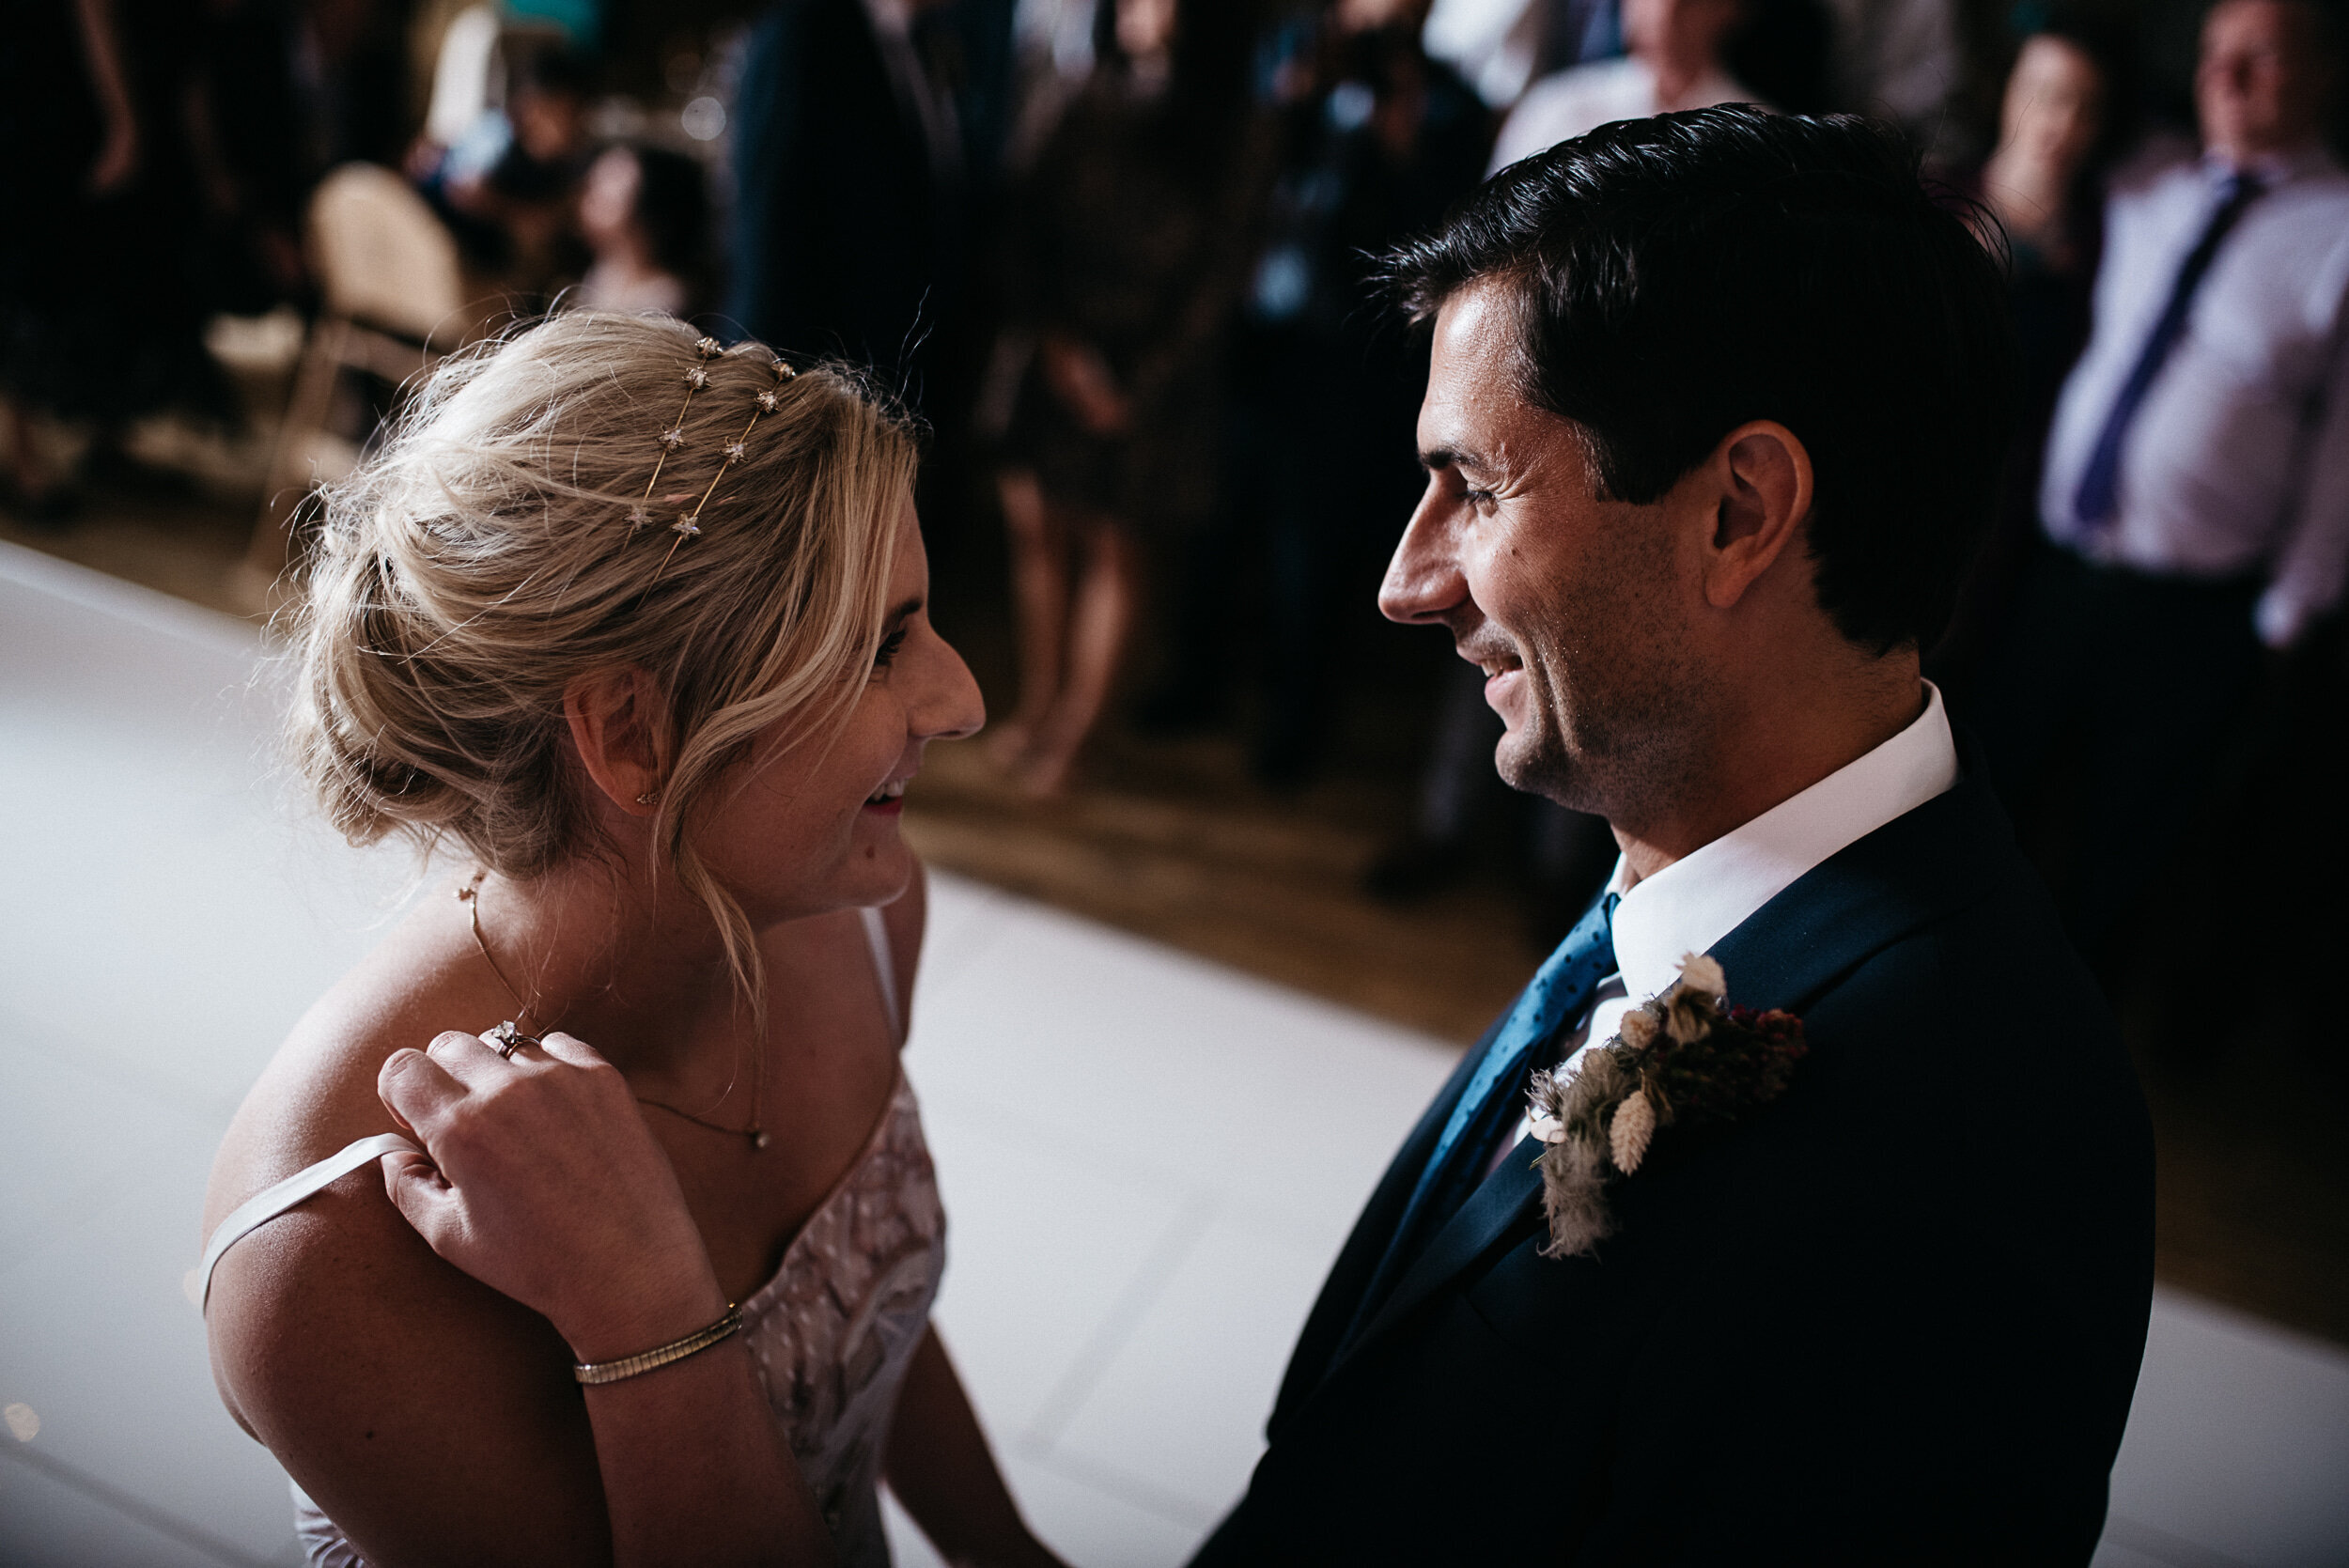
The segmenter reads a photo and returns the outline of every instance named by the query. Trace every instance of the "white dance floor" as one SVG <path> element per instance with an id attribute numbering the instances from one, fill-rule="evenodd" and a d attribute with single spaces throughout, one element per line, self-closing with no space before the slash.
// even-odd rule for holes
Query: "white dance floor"
<path id="1" fill-rule="evenodd" d="M 294 1017 L 370 940 L 413 881 L 400 854 L 356 855 L 310 822 L 272 764 L 265 651 L 250 628 L 5 544 L 0 548 L 0 1564 L 60 1568 L 298 1563 L 283 1473 L 218 1407 L 185 1279 L 196 1254 L 199 1200 L 214 1146 L 242 1092 Z M 952 1216 L 952 1260 L 939 1316 L 1021 1501 L 1041 1533 L 1074 1562 L 1098 1567 L 1177 1564 L 1243 1486 L 1288 1345 L 1362 1195 L 1453 1058 L 1439 1043 L 976 885 L 940 876 L 909 1053 Z M 2349 1562 L 2349 1354 L 2164 1291 L 2096 1568 L 2311 1568 Z M 937 1561 L 910 1530 L 899 1531 L 900 1564 Z"/>

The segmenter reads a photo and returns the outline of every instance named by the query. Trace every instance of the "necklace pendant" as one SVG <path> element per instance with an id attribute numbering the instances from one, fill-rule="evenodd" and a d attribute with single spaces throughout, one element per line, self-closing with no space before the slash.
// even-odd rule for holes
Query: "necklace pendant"
<path id="1" fill-rule="evenodd" d="M 751 1133 L 751 1141 L 754 1151 L 762 1151 L 770 1145 L 770 1135 L 763 1130 L 753 1129 Z"/>

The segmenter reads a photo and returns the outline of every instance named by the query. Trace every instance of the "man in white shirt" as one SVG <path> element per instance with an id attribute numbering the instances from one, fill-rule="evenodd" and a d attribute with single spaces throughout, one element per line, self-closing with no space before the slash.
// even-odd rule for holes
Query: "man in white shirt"
<path id="1" fill-rule="evenodd" d="M 1494 171 L 1609 122 L 1729 102 L 1757 101 L 1755 95 L 1730 75 L 1721 62 L 1721 47 L 1741 20 L 1742 0 L 1625 0 L 1622 16 L 1626 55 L 1578 65 L 1538 80 L 1520 98 L 1499 132 L 1489 167 Z"/>
<path id="2" fill-rule="evenodd" d="M 2002 789 L 2020 804 L 2031 796 L 2060 738 L 2081 737 L 2089 773 L 2069 838 L 2077 846 L 2065 915 L 2082 947 L 2095 955 L 2108 944 L 2191 810 L 2260 666 L 2260 646 L 2288 650 L 2340 602 L 2349 556 L 2349 179 L 2317 139 L 2339 54 L 2322 13 L 2305 0 L 2225 0 L 2206 20 L 2196 87 L 2205 149 L 2201 160 L 2138 170 L 2118 182 L 2108 205 L 2092 339 L 2064 386 L 2049 435 L 2039 506 L 2049 548 L 2031 571 L 1984 670 L 1979 722 Z"/>
<path id="3" fill-rule="evenodd" d="M 1387 267 L 1414 319 L 1433 321 L 1431 370 L 1417 436 L 1429 480 L 1380 593 L 1389 616 L 1447 629 L 1507 725 L 1496 762 L 1512 784 L 1608 817 L 1623 854 L 1612 883 L 1439 1094 L 1370 1199 L 1299 1340 L 1250 1488 L 1193 1566 L 1334 1563 L 2088 1563 L 2144 1341 L 2153 1254 L 2151 1133 L 2119 1036 L 1990 793 L 1919 672 L 1995 497 L 2012 380 L 2002 279 L 1963 223 L 1935 203 L 1893 132 L 1728 107 L 1621 124 L 1509 167 Z M 1626 1155 L 1614 1121 L 1598 1240 L 1560 1241 L 1521 1114 L 1536 1069 L 1592 1082 L 1664 1064 L 1623 1020 L 1705 952 L 1731 1006 L 1799 1015 L 1807 1050 L 1774 1098 L 1725 1112 L 1721 1077 L 1677 1081 L 1682 1109 Z"/>

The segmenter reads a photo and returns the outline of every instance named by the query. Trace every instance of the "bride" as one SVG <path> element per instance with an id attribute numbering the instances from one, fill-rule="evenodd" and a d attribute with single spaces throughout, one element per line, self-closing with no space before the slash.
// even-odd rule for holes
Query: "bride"
<path id="1" fill-rule="evenodd" d="M 584 312 L 557 317 L 438 370 L 383 452 L 333 494 L 297 630 L 296 754 L 334 822 L 358 843 L 404 833 L 464 864 L 456 896 L 429 898 L 303 1017 L 243 1104 L 216 1162 L 207 1207 L 206 1310 L 215 1380 L 229 1410 L 288 1470 L 312 1563 L 885 1563 L 880 1480 L 955 1562 L 1052 1565 L 1011 1502 L 928 1312 L 943 1265 L 943 1216 L 898 1050 L 924 926 L 923 877 L 898 831 L 899 800 L 929 740 L 971 734 L 983 717 L 973 680 L 929 623 L 910 431 L 848 374 L 785 367 L 755 345 L 723 350 L 675 322 Z"/>

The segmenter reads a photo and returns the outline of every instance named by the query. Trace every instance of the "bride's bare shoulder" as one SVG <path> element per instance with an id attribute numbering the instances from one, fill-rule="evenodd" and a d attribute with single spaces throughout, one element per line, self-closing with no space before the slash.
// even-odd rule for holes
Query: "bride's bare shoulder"
<path id="1" fill-rule="evenodd" d="M 422 1048 L 443 1030 L 493 1024 L 458 951 L 412 916 L 305 1012 L 249 1092 L 223 1141 L 207 1190 L 204 1241 L 235 1208 L 273 1185 L 369 1135 L 403 1131 L 375 1094 L 381 1062 L 403 1047 Z M 221 1392 L 241 1422 L 268 1424 L 272 1387 L 299 1370 L 283 1331 L 298 1326 L 304 1343 L 341 1349 L 374 1337 L 361 1320 L 414 1310 L 421 1298 L 437 1297 L 440 1312 L 465 1312 L 475 1290 L 434 1256 L 387 1200 L 379 1165 L 369 1160 L 236 1241 L 221 1258 L 210 1282 L 206 1313 Z"/>
<path id="2" fill-rule="evenodd" d="M 495 1001 L 483 996 L 477 978 L 465 972 L 465 951 L 451 942 L 432 910 L 417 909 L 393 930 L 378 947 L 323 994 L 300 1018 L 246 1094 L 217 1156 L 207 1195 L 204 1227 L 208 1234 L 226 1213 L 256 1193 L 362 1138 L 400 1129 L 375 1094 L 376 1077 L 383 1061 L 400 1048 L 422 1048 L 443 1030 L 486 1028 L 497 1022 Z"/>

